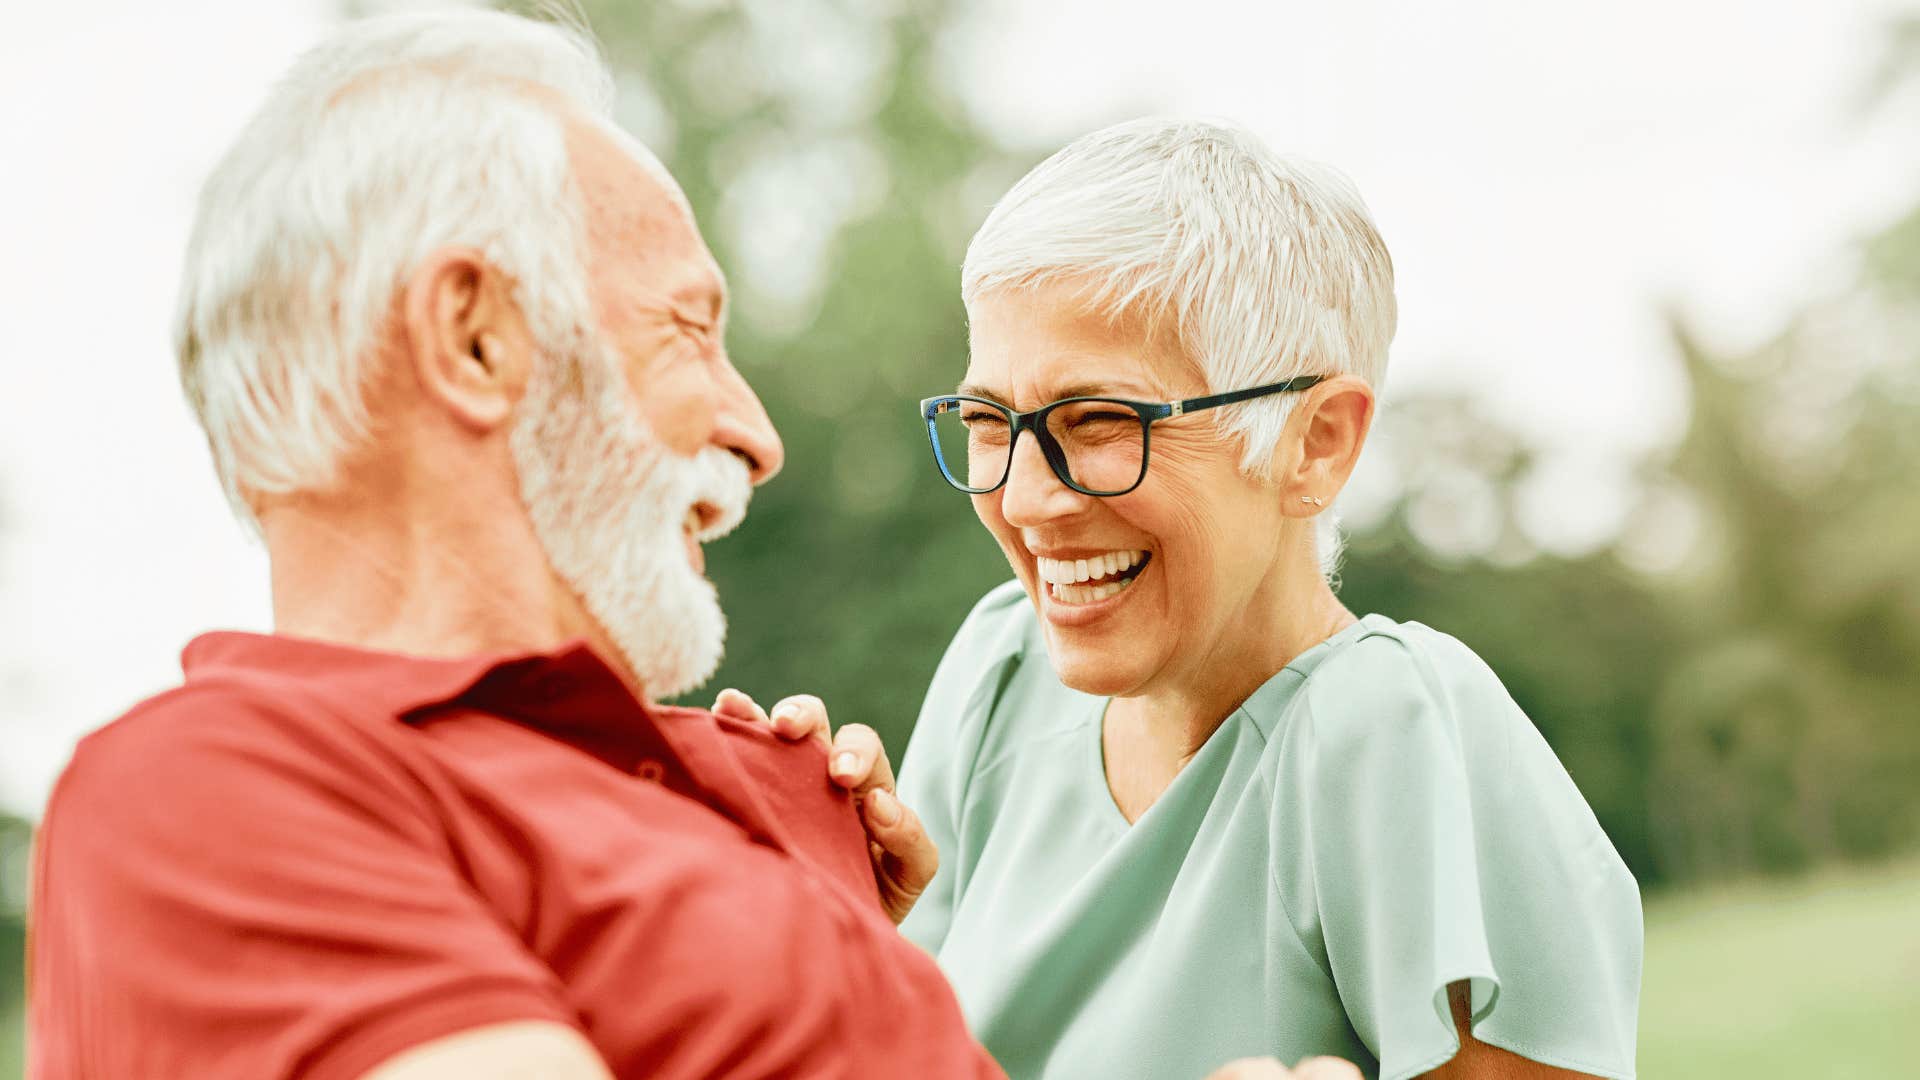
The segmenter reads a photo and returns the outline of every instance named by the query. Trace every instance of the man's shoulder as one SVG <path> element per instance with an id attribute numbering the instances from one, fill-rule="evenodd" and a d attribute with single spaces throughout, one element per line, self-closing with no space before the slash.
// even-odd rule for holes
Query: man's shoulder
<path id="1" fill-rule="evenodd" d="M 366 726 L 329 713 L 316 699 L 293 693 L 276 693 L 239 679 L 219 675 L 193 679 L 150 696 L 80 740 L 56 786 L 47 814 L 80 807 L 95 813 L 136 799 L 153 800 L 185 787 L 210 787 L 235 793 L 351 769 L 375 740 Z"/>
<path id="2" fill-rule="evenodd" d="M 295 685 L 283 682 L 269 687 L 226 672 L 196 677 L 143 699 L 81 740 L 75 757 L 111 756 L 133 752 L 156 752 L 169 745 L 190 745 L 209 737 L 291 737 L 308 730 L 326 732 L 340 729 L 342 719 L 326 708 L 317 694 L 305 694 Z"/>

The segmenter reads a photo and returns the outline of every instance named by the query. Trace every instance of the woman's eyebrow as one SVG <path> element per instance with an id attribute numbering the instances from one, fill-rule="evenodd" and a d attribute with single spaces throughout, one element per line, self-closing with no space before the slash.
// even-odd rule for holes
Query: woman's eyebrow
<path id="1" fill-rule="evenodd" d="M 1112 397 L 1118 395 L 1140 395 L 1147 392 L 1126 384 L 1118 386 L 1102 383 L 1082 383 L 1059 388 L 1052 400 L 1060 400 L 1077 397 Z"/>
<path id="2" fill-rule="evenodd" d="M 1116 387 L 1098 383 L 1082 383 L 1059 388 L 1047 401 L 1055 401 L 1079 397 L 1109 397 L 1117 395 L 1152 396 L 1152 391 L 1126 386 Z M 977 384 L 964 384 L 955 391 L 960 395 L 984 398 L 1011 407 L 1010 403 L 991 389 Z"/>
<path id="3" fill-rule="evenodd" d="M 982 398 L 1004 405 L 1008 405 L 1007 401 L 991 389 L 978 384 L 964 383 L 958 387 L 955 393 L 959 395 Z"/>

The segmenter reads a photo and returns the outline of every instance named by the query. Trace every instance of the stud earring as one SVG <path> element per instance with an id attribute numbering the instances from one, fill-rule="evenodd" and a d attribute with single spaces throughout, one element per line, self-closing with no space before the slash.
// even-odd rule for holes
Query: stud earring
<path id="1" fill-rule="evenodd" d="M 1316 507 L 1325 507 L 1325 501 L 1323 498 L 1311 496 L 1301 496 L 1301 503 L 1311 504 Z"/>

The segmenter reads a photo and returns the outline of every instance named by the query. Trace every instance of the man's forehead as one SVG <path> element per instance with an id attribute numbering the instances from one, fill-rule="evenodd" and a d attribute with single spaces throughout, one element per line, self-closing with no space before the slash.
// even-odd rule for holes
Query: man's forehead
<path id="1" fill-rule="evenodd" d="M 617 129 L 577 116 L 569 118 L 566 125 L 570 161 L 588 214 L 591 233 L 616 236 L 622 241 L 649 240 L 652 247 L 704 248 L 685 195 L 666 168 L 644 146 Z"/>
<path id="2" fill-rule="evenodd" d="M 699 231 L 686 197 L 664 165 L 640 141 L 611 125 L 576 115 L 566 120 L 570 158 L 581 193 L 589 243 L 602 270 L 617 266 L 627 268 L 618 278 L 634 272 L 649 280 L 643 291 L 679 309 L 717 317 L 725 304 L 725 279 Z"/>

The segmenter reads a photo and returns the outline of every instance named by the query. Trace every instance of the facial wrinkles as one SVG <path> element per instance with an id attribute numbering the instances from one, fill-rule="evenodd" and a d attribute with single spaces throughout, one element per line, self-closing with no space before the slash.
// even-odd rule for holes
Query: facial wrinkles
<path id="1" fill-rule="evenodd" d="M 745 464 L 720 447 L 705 447 L 690 459 L 668 451 L 628 406 L 617 377 L 619 357 L 600 335 L 584 330 L 577 346 L 545 356 L 511 439 L 526 507 L 536 534 L 558 576 L 573 589 L 652 695 L 668 697 L 693 689 L 712 675 L 724 651 L 725 621 L 713 586 L 688 563 L 682 538 L 690 511 L 703 502 L 716 511 L 713 522 L 696 534 L 703 542 L 726 534 L 743 519 L 752 490 Z M 579 391 L 566 388 L 569 372 L 578 380 Z"/>

